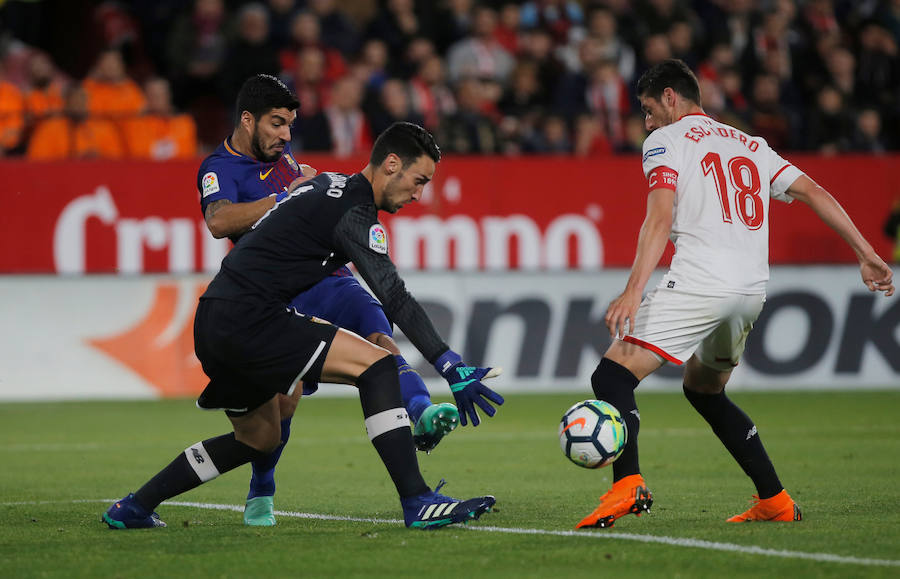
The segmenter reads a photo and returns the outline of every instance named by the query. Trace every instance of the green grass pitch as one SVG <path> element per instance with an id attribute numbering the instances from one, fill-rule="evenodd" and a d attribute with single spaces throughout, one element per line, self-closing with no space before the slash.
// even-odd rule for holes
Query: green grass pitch
<path id="1" fill-rule="evenodd" d="M 135 489 L 188 445 L 229 430 L 223 414 L 197 411 L 192 400 L 116 402 L 12 403 L 0 404 L 0 577 L 573 577 L 900 577 L 900 431 L 900 392 L 839 392 L 735 393 L 731 396 L 753 417 L 784 484 L 803 509 L 804 520 L 797 524 L 725 524 L 725 518 L 747 508 L 753 486 L 680 394 L 640 393 L 642 469 L 656 500 L 650 515 L 622 518 L 613 529 L 570 532 L 610 484 L 611 469 L 585 470 L 562 457 L 555 433 L 564 409 L 590 394 L 510 395 L 495 418 L 454 431 L 430 456 L 419 453 L 419 462 L 430 485 L 446 477 L 445 494 L 462 498 L 489 493 L 497 497 L 496 509 L 467 526 L 428 532 L 406 530 L 392 484 L 366 437 L 357 399 L 311 397 L 302 401 L 277 476 L 276 509 L 315 517 L 281 515 L 276 528 L 244 528 L 238 510 L 213 509 L 210 505 L 243 506 L 250 471 L 248 465 L 173 500 L 198 503 L 197 507 L 163 503 L 158 510 L 168 529 L 110 531 L 98 521 L 106 502 Z"/>

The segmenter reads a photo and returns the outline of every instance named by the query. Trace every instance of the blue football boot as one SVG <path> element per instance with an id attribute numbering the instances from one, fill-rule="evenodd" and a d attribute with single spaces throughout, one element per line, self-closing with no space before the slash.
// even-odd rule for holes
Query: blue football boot
<path id="1" fill-rule="evenodd" d="M 127 529 L 161 527 L 166 527 L 166 523 L 160 520 L 159 515 L 155 512 L 148 513 L 147 510 L 140 506 L 134 498 L 134 494 L 132 493 L 120 500 L 115 502 L 102 516 L 102 522 L 106 522 L 110 529 Z"/>
<path id="2" fill-rule="evenodd" d="M 437 493 L 446 481 L 442 480 L 435 490 L 411 497 L 401 498 L 401 504 L 403 509 L 405 523 L 408 528 L 416 528 L 424 530 L 431 530 L 455 523 L 465 523 L 471 520 L 477 519 L 485 512 L 489 511 L 495 503 L 495 497 L 489 496 L 477 497 L 462 501 Z"/>

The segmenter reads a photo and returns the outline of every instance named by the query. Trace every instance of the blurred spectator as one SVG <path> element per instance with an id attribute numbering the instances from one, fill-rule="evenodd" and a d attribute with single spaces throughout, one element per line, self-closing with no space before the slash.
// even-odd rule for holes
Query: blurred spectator
<path id="1" fill-rule="evenodd" d="M 590 6 L 598 5 L 611 11 L 616 21 L 616 28 L 622 40 L 636 50 L 639 43 L 639 38 L 646 34 L 646 30 L 640 21 L 634 6 L 635 2 L 632 0 L 592 0 L 587 4 Z"/>
<path id="2" fill-rule="evenodd" d="M 119 52 L 122 56 L 132 74 L 140 78 L 149 73 L 152 65 L 146 51 L 139 24 L 125 3 L 114 0 L 102 0 L 93 11 L 93 24 L 94 30 L 91 31 L 92 40 L 99 45 L 101 50 L 113 49 Z"/>
<path id="3" fill-rule="evenodd" d="M 591 11 L 588 20 L 587 34 L 598 42 L 600 54 L 603 58 L 616 62 L 621 77 L 627 83 L 631 83 L 634 79 L 636 63 L 636 57 L 633 48 L 625 42 L 618 34 L 617 22 L 614 13 L 607 7 L 599 7 Z"/>
<path id="4" fill-rule="evenodd" d="M 328 105 L 322 111 L 305 121 L 303 127 L 303 141 L 304 151 L 327 151 L 338 157 L 346 157 L 366 154 L 373 141 L 369 126 L 361 107 L 364 89 L 360 80 L 353 76 L 347 76 L 336 81 L 332 87 Z"/>
<path id="5" fill-rule="evenodd" d="M 584 16 L 580 3 L 569 0 L 528 0 L 521 6 L 520 15 L 520 20 L 522 27 L 528 29 L 541 28 L 549 32 L 555 45 L 563 45 L 568 42 L 570 33 L 573 29 L 584 27 Z"/>
<path id="6" fill-rule="evenodd" d="M 494 123 L 499 123 L 502 117 L 499 107 L 499 103 L 503 95 L 503 87 L 504 85 L 490 78 L 481 79 L 481 92 L 483 100 L 481 111 L 491 119 Z"/>
<path id="7" fill-rule="evenodd" d="M 623 153 L 641 153 L 643 144 L 646 137 L 644 118 L 641 114 L 633 114 L 625 120 L 625 139 L 619 151 Z"/>
<path id="8" fill-rule="evenodd" d="M 301 48 L 298 54 L 290 77 L 286 79 L 286 83 L 292 90 L 300 102 L 300 106 L 297 112 L 299 119 L 313 116 L 325 106 L 330 89 L 331 83 L 326 77 L 326 60 L 322 49 L 315 46 Z"/>
<path id="9" fill-rule="evenodd" d="M 767 61 L 777 63 L 777 68 L 770 66 L 768 72 L 776 75 L 781 79 L 789 78 L 792 73 L 792 45 L 799 42 L 795 33 L 789 27 L 794 14 L 792 2 L 778 2 L 779 6 L 791 6 L 762 15 L 762 25 L 755 30 L 753 36 L 753 54 L 758 68 L 764 67 Z"/>
<path id="10" fill-rule="evenodd" d="M 379 39 L 373 38 L 367 40 L 363 45 L 360 56 L 356 63 L 355 69 L 355 73 L 364 84 L 367 91 L 371 91 L 374 94 L 378 92 L 382 84 L 389 76 L 387 69 L 389 58 L 388 49 L 386 43 Z"/>
<path id="11" fill-rule="evenodd" d="M 291 30 L 294 18 L 299 9 L 296 0 L 267 0 L 267 6 L 269 17 L 269 37 L 271 43 L 278 51 L 288 46 L 291 41 Z M 318 25 L 318 18 L 316 22 Z"/>
<path id="12" fill-rule="evenodd" d="M 704 22 L 706 32 L 711 37 L 707 40 L 713 43 L 725 43 L 729 45 L 737 60 L 741 59 L 748 51 L 752 41 L 752 26 L 755 15 L 754 8 L 757 3 L 753 0 L 730 0 L 715 3 L 720 12 Z"/>
<path id="13" fill-rule="evenodd" d="M 223 76 L 222 71 L 226 50 L 226 14 L 223 0 L 194 0 L 192 8 L 177 17 L 167 41 L 167 59 L 169 63 L 170 78 L 175 106 L 193 115 L 198 127 L 198 139 L 209 146 L 219 142 L 221 135 L 229 131 L 230 124 L 229 113 L 232 103 L 228 103 L 221 93 Z"/>
<path id="14" fill-rule="evenodd" d="M 635 74 L 639 78 L 641 74 L 654 65 L 667 59 L 672 57 L 671 49 L 667 35 L 662 33 L 648 35 L 643 41 L 640 57 L 640 70 Z"/>
<path id="15" fill-rule="evenodd" d="M 793 112 L 795 111 L 799 112 L 803 105 L 804 100 L 801 89 L 794 81 L 790 68 L 787 51 L 774 51 L 765 52 L 759 73 L 773 76 L 778 80 L 782 104 L 787 107 Z"/>
<path id="16" fill-rule="evenodd" d="M 835 86 L 826 86 L 820 90 L 816 101 L 816 105 L 809 119 L 807 130 L 807 144 L 808 148 L 827 155 L 848 150 L 852 127 L 851 120 L 844 106 L 844 101 L 841 93 Z"/>
<path id="17" fill-rule="evenodd" d="M 193 9 L 177 17 L 168 39 L 167 55 L 176 104 L 183 107 L 192 104 L 196 98 L 216 93 L 219 87 L 221 70 L 226 50 L 225 26 L 226 18 L 223 0 L 194 0 Z"/>
<path id="18" fill-rule="evenodd" d="M 521 10 L 519 4 L 514 2 L 505 2 L 499 7 L 498 18 L 498 24 L 494 34 L 496 41 L 512 55 L 518 54 L 519 49 L 518 45 L 520 30 Z"/>
<path id="19" fill-rule="evenodd" d="M 147 103 L 147 107 L 144 114 L 126 121 L 124 127 L 126 149 L 130 157 L 155 160 L 178 159 L 189 159 L 197 155 L 197 129 L 192 117 L 186 114 L 177 114 L 172 106 L 170 86 L 167 80 L 160 78 L 152 78 L 145 83 L 144 87 Z"/>
<path id="20" fill-rule="evenodd" d="M 520 60 L 513 71 L 511 79 L 504 91 L 498 104 L 499 111 L 503 116 L 522 117 L 536 111 L 541 112 L 546 102 L 546 97 L 538 77 L 538 70 L 535 63 L 525 60 Z"/>
<path id="21" fill-rule="evenodd" d="M 25 92 L 25 104 L 26 116 L 29 124 L 33 124 L 48 116 L 61 113 L 64 107 L 63 86 L 49 57 L 43 52 L 35 51 L 30 58 L 28 65 L 28 75 L 27 88 Z"/>
<path id="22" fill-rule="evenodd" d="M 543 118 L 539 129 L 530 141 L 523 143 L 523 152 L 540 154 L 561 155 L 571 154 L 573 149 L 566 121 L 561 115 L 550 115 Z"/>
<path id="23" fill-rule="evenodd" d="M 650 35 L 657 34 L 667 34 L 673 22 L 692 22 L 696 17 L 687 4 L 676 0 L 640 0 L 635 3 L 635 10 L 642 25 Z"/>
<path id="24" fill-rule="evenodd" d="M 856 119 L 856 125 L 855 130 L 850 147 L 851 151 L 879 154 L 884 153 L 887 147 L 882 136 L 882 125 L 881 116 L 876 108 L 867 108 L 860 111 Z"/>
<path id="25" fill-rule="evenodd" d="M 602 60 L 590 71 L 588 83 L 584 97 L 587 110 L 597 116 L 606 139 L 610 141 L 613 147 L 619 147 L 624 139 L 624 119 L 630 112 L 630 103 L 628 89 L 619 75 L 615 62 L 608 60 Z"/>
<path id="26" fill-rule="evenodd" d="M 672 22 L 667 32 L 667 36 L 673 58 L 678 58 L 684 61 L 693 69 L 698 65 L 698 57 L 695 46 L 694 31 L 690 23 L 684 20 L 677 20 Z"/>
<path id="27" fill-rule="evenodd" d="M 494 10 L 485 6 L 477 6 L 474 11 L 474 23 L 472 36 L 459 41 L 450 47 L 447 56 L 447 65 L 449 80 L 454 83 L 465 77 L 489 78 L 502 83 L 507 79 L 514 65 L 514 58 L 494 39 L 494 34 L 497 24 L 497 16 Z"/>
<path id="28" fill-rule="evenodd" d="M 138 84 L 127 76 L 124 62 L 121 53 L 117 50 L 111 49 L 105 51 L 100 54 L 91 74 L 82 82 L 88 101 L 88 108 L 91 116 L 105 117 L 113 119 L 120 119 L 138 114 L 144 109 L 146 102 L 142 91 Z"/>
<path id="29" fill-rule="evenodd" d="M 237 17 L 237 36 L 228 46 L 223 72 L 224 90 L 227 104 L 233 103 L 241 86 L 247 78 L 260 73 L 276 75 L 280 72 L 277 52 L 269 39 L 269 16 L 265 7 L 260 3 L 255 2 L 242 6 Z"/>
<path id="30" fill-rule="evenodd" d="M 553 89 L 552 102 L 555 110 L 561 112 L 567 112 L 571 119 L 574 115 L 586 110 L 584 97 L 590 80 L 590 74 L 599 64 L 602 59 L 601 45 L 597 39 L 591 36 L 587 36 L 578 44 L 578 59 L 569 72 L 563 75 Z"/>
<path id="31" fill-rule="evenodd" d="M 743 120 L 739 125 L 744 126 L 750 114 L 750 106 L 743 90 L 742 78 L 735 67 L 729 67 L 722 70 L 719 75 L 719 86 L 721 87 L 726 109 L 730 110 Z"/>
<path id="32" fill-rule="evenodd" d="M 177 20 L 181 13 L 190 8 L 191 3 L 184 0 L 129 0 L 130 9 L 139 25 L 143 51 L 149 61 L 147 74 L 162 74 L 171 80 L 173 73 L 170 67 L 167 43 Z"/>
<path id="33" fill-rule="evenodd" d="M 605 156 L 612 153 L 613 149 L 605 135 L 603 128 L 595 115 L 583 114 L 577 117 L 575 122 L 573 144 L 573 153 L 579 157 L 588 157 Z M 622 143 L 618 149 L 629 152 L 633 152 L 631 148 Z"/>
<path id="34" fill-rule="evenodd" d="M 811 36 L 820 36 L 829 34 L 840 33 L 840 28 L 835 15 L 833 0 L 807 0 L 803 5 L 801 9 L 801 19 L 803 26 L 807 28 Z"/>
<path id="35" fill-rule="evenodd" d="M 435 16 L 435 43 L 439 52 L 444 55 L 451 46 L 469 36 L 473 28 L 473 0 L 443 0 Z"/>
<path id="36" fill-rule="evenodd" d="M 38 123 L 30 139 L 26 153 L 28 158 L 34 160 L 52 160 L 72 158 L 96 158 L 117 159 L 124 156 L 124 148 L 120 134 L 115 124 L 106 118 L 92 117 L 89 113 L 87 92 L 81 85 L 74 84 L 67 89 L 64 115 L 47 118 Z"/>
<path id="37" fill-rule="evenodd" d="M 33 46 L 39 46 L 45 38 L 47 27 L 54 14 L 54 8 L 49 2 L 39 1 L 24 2 L 19 1 L 0 2 L 2 11 L 3 23 L 16 33 L 17 39 Z"/>
<path id="38" fill-rule="evenodd" d="M 880 3 L 879 7 L 875 15 L 876 19 L 880 22 L 884 23 L 886 27 L 892 34 L 896 43 L 900 45 L 900 0 L 888 0 Z"/>
<path id="39" fill-rule="evenodd" d="M 900 100 L 898 89 L 900 85 L 900 58 L 898 58 L 898 42 L 890 32 L 879 21 L 867 21 L 861 28 L 858 38 L 858 57 L 857 76 L 860 93 L 865 95 L 865 100 L 880 107 L 892 107 L 896 109 Z"/>
<path id="40" fill-rule="evenodd" d="M 344 57 L 337 49 L 327 46 L 321 42 L 321 30 L 318 18 L 312 12 L 305 11 L 295 13 L 290 23 L 290 35 L 288 44 L 279 51 L 279 65 L 282 71 L 288 72 L 296 70 L 298 57 L 301 51 L 306 48 L 314 48 L 318 50 L 324 60 L 323 65 L 323 77 L 327 83 L 331 83 L 345 74 L 347 69 Z"/>
<path id="41" fill-rule="evenodd" d="M 431 57 L 436 55 L 436 50 L 434 44 L 430 39 L 420 36 L 411 39 L 402 58 L 398 61 L 394 62 L 392 67 L 394 75 L 406 79 L 412 78 L 418 71 L 422 62 Z"/>
<path id="42" fill-rule="evenodd" d="M 883 230 L 886 236 L 893 241 L 894 245 L 893 256 L 894 263 L 900 263 L 900 197 L 894 200 L 890 211 L 883 225 Z"/>
<path id="43" fill-rule="evenodd" d="M 366 35 L 370 38 L 377 38 L 385 42 L 391 62 L 402 60 L 408 45 L 413 38 L 419 35 L 428 35 L 428 31 L 424 31 L 415 10 L 415 4 L 413 0 L 386 0 L 384 9 L 379 11 L 369 26 Z"/>
<path id="44" fill-rule="evenodd" d="M 698 79 L 707 78 L 715 82 L 720 82 L 722 72 L 727 69 L 734 69 L 736 62 L 735 54 L 729 44 L 722 42 L 717 42 L 710 47 L 707 57 L 698 65 L 696 72 Z"/>
<path id="45" fill-rule="evenodd" d="M 749 128 L 746 123 L 743 117 L 728 107 L 728 99 L 727 99 L 721 85 L 716 83 L 708 78 L 699 79 L 699 84 L 701 95 L 701 103 L 704 110 L 708 115 L 717 120 L 735 127 L 745 132 L 750 132 Z"/>
<path id="46" fill-rule="evenodd" d="M 25 104 L 22 93 L 16 85 L 6 80 L 2 66 L 0 64 L 0 156 L 4 156 L 16 150 L 21 145 L 25 123 Z"/>
<path id="47" fill-rule="evenodd" d="M 452 91 L 446 83 L 443 60 L 437 54 L 425 59 L 420 65 L 417 74 L 410 80 L 411 98 L 411 106 L 422 116 L 425 128 L 432 132 L 437 129 L 441 118 L 453 114 L 456 109 L 455 98 Z"/>
<path id="48" fill-rule="evenodd" d="M 545 101 L 549 101 L 549 87 L 555 87 L 560 79 L 565 73 L 565 66 L 557 57 L 550 34 L 544 30 L 540 28 L 521 32 L 519 45 L 520 51 L 518 60 L 531 62 L 536 65 L 538 79 L 541 89 L 541 96 Z"/>
<path id="49" fill-rule="evenodd" d="M 836 48 L 830 53 L 826 64 L 830 75 L 830 80 L 829 84 L 833 85 L 841 94 L 843 101 L 848 105 L 855 104 L 856 98 L 856 86 L 855 59 L 851 52 L 843 48 Z"/>
<path id="50" fill-rule="evenodd" d="M 475 78 L 464 78 L 459 82 L 456 94 L 457 108 L 455 113 L 443 119 L 435 136 L 442 149 L 448 153 L 487 154 L 501 152 L 501 144 L 498 137 L 497 127 L 493 120 L 482 112 L 486 101 L 481 81 Z"/>
<path id="51" fill-rule="evenodd" d="M 377 107 L 369 116 L 372 137 L 376 137 L 393 123 L 401 121 L 411 122 L 422 126 L 424 121 L 422 116 L 411 108 L 408 88 L 405 82 L 399 79 L 393 78 L 386 81 L 382 86 L 380 92 L 380 100 Z"/>
<path id="52" fill-rule="evenodd" d="M 775 149 L 786 149 L 790 147 L 793 134 L 792 125 L 788 112 L 781 105 L 778 79 L 770 75 L 759 75 L 754 79 L 752 100 L 753 104 L 750 115 L 750 133 L 762 137 Z"/>
<path id="53" fill-rule="evenodd" d="M 307 0 L 306 7 L 317 16 L 320 24 L 322 42 L 325 46 L 339 50 L 346 58 L 350 58 L 358 51 L 360 43 L 359 33 L 351 21 L 337 6 L 336 0 Z"/>

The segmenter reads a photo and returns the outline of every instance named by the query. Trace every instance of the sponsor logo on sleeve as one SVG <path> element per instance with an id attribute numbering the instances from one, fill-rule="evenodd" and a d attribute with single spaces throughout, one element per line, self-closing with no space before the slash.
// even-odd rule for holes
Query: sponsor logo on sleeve
<path id="1" fill-rule="evenodd" d="M 208 172 L 201 178 L 201 187 L 202 197 L 206 197 L 209 195 L 220 191 L 219 181 L 216 172 Z"/>
<path id="2" fill-rule="evenodd" d="M 387 237 L 384 227 L 380 224 L 376 223 L 370 227 L 369 234 L 369 248 L 378 253 L 387 254 L 388 250 Z"/>
<path id="3" fill-rule="evenodd" d="M 650 149 L 644 153 L 643 157 L 643 161 L 646 161 L 650 157 L 665 153 L 666 151 L 666 147 L 655 147 L 657 148 Z"/>

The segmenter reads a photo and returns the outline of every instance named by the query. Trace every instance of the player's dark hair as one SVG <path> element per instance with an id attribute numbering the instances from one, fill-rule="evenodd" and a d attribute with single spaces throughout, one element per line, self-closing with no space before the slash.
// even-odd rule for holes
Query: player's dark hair
<path id="1" fill-rule="evenodd" d="M 380 165 L 390 153 L 395 153 L 401 160 L 404 168 L 408 167 L 423 154 L 427 155 L 436 162 L 440 162 L 441 152 L 432 135 L 422 127 L 413 123 L 405 122 L 395 122 L 379 135 L 373 146 L 369 162 L 374 166 Z"/>
<path id="2" fill-rule="evenodd" d="M 241 115 L 245 111 L 249 111 L 257 122 L 263 115 L 276 108 L 286 108 L 290 110 L 299 109 L 299 102 L 297 98 L 283 82 L 274 76 L 266 74 L 258 74 L 247 79 L 243 84 L 237 96 L 235 115 L 235 124 L 239 124 Z"/>
<path id="3" fill-rule="evenodd" d="M 669 59 L 652 66 L 638 80 L 636 91 L 638 97 L 647 97 L 659 100 L 665 88 L 670 88 L 683 97 L 699 105 L 701 101 L 699 84 L 697 78 L 687 65 L 681 59 Z"/>

